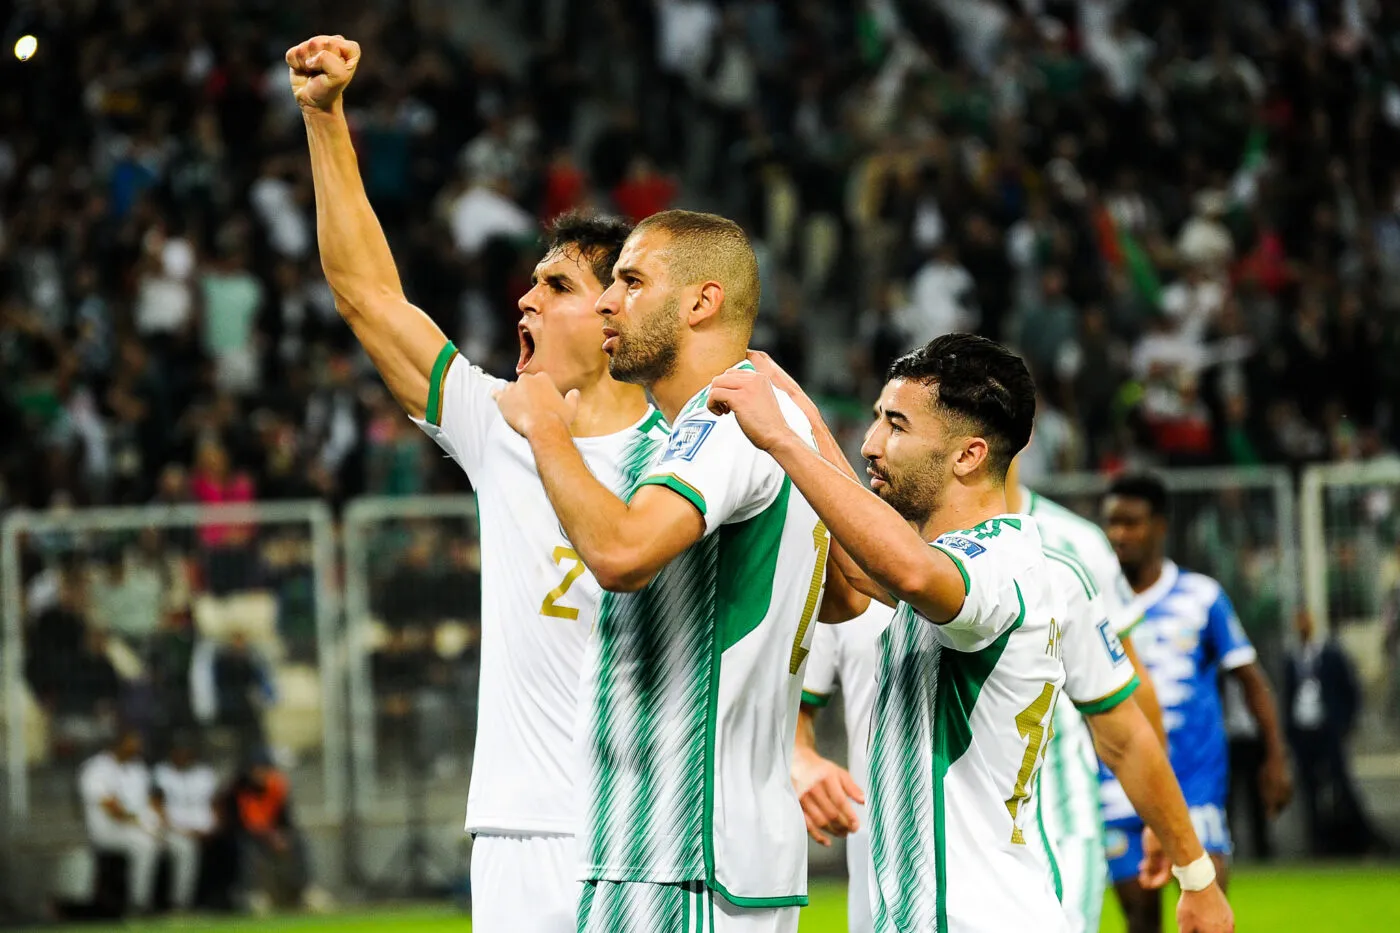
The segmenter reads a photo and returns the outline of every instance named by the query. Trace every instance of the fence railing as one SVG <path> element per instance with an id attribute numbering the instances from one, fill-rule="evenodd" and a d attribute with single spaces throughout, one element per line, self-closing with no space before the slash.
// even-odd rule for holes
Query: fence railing
<path id="1" fill-rule="evenodd" d="M 7 805 L 12 829 L 23 829 L 32 815 L 35 772 L 53 792 L 55 806 L 72 810 L 72 774 L 80 761 L 111 739 L 119 723 L 136 728 L 150 741 L 168 742 L 177 731 L 197 731 L 214 741 L 213 751 L 234 758 L 266 744 L 292 752 L 300 769 L 319 778 L 320 804 L 330 818 L 343 818 L 346 806 L 346 732 L 341 714 L 344 691 L 333 519 L 325 502 L 304 501 L 268 504 L 112 508 L 40 513 L 13 511 L 0 526 L 0 612 Z M 239 676 L 260 690 L 233 690 Z"/>

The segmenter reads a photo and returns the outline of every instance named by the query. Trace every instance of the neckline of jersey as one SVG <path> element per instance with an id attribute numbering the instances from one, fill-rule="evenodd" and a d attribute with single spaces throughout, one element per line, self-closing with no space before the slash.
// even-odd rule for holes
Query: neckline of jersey
<path id="1" fill-rule="evenodd" d="M 606 444 L 626 435 L 637 433 L 647 433 L 654 425 L 660 425 L 663 431 L 668 430 L 666 423 L 659 410 L 649 404 L 646 413 L 634 423 L 618 431 L 603 435 L 595 435 L 573 438 L 576 445 L 587 446 L 594 444 Z"/>
<path id="2" fill-rule="evenodd" d="M 684 418 L 691 414 L 697 403 L 702 403 L 708 399 L 710 385 L 707 384 L 688 400 L 677 415 L 675 423 L 679 424 Z M 725 372 L 736 370 L 757 371 L 751 362 L 745 359 L 725 370 Z"/>

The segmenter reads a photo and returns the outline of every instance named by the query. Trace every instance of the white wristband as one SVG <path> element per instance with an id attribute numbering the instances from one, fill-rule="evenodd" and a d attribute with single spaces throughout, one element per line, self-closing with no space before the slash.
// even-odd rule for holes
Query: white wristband
<path id="1" fill-rule="evenodd" d="M 1186 866 L 1172 866 L 1171 871 L 1178 881 L 1183 891 L 1194 892 L 1204 890 L 1216 881 L 1216 870 L 1214 862 L 1208 852 Z"/>

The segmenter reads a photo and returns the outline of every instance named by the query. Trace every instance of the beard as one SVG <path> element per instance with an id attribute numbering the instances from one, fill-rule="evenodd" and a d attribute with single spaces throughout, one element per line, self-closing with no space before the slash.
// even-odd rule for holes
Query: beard
<path id="1" fill-rule="evenodd" d="M 651 385 L 673 374 L 677 364 L 680 333 L 679 310 L 679 299 L 673 296 L 659 310 L 639 319 L 635 326 L 624 332 L 620 326 L 616 345 L 609 361 L 609 374 L 618 381 L 632 384 Z"/>
<path id="2" fill-rule="evenodd" d="M 885 485 L 876 492 L 880 497 L 907 521 L 921 525 L 941 507 L 946 479 L 937 472 L 936 465 L 942 461 L 942 455 L 934 455 L 927 464 L 892 474 L 886 465 L 883 469 L 870 464 Z"/>

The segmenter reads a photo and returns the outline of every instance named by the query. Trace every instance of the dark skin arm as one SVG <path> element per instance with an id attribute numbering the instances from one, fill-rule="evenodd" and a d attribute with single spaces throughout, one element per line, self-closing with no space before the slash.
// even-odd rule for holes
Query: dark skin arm
<path id="1" fill-rule="evenodd" d="M 1292 796 L 1292 779 L 1277 709 L 1267 677 L 1258 663 L 1254 662 L 1235 669 L 1230 672 L 1241 685 L 1246 703 L 1257 725 L 1266 750 L 1265 759 L 1258 776 L 1263 801 L 1270 817 L 1275 817 L 1286 807 Z"/>

